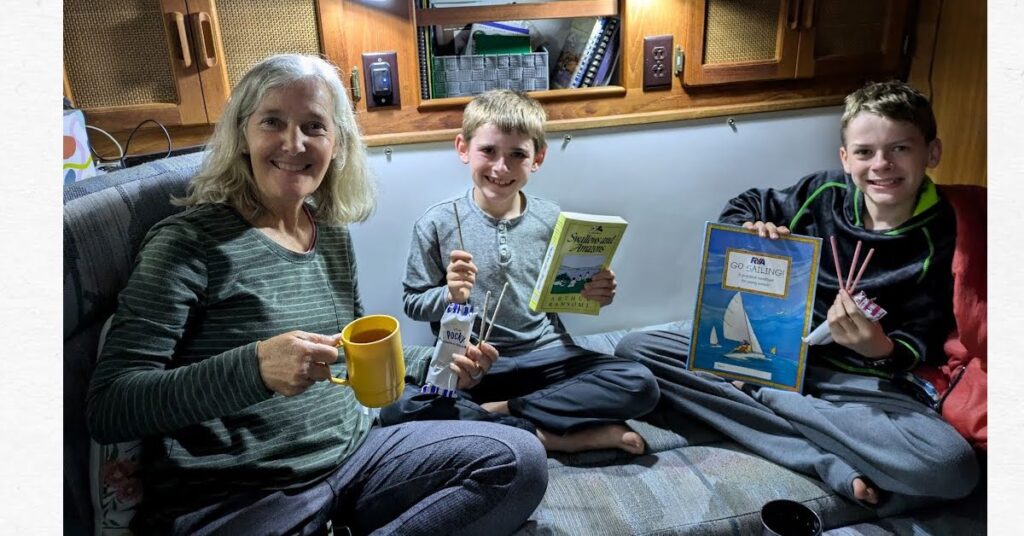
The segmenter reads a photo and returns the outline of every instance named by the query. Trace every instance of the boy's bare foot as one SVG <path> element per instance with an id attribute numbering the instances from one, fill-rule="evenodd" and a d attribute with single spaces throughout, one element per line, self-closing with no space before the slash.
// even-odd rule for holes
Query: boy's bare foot
<path id="1" fill-rule="evenodd" d="M 744 382 L 737 380 L 735 380 L 731 382 L 733 386 L 737 388 L 738 389 L 743 390 L 743 388 L 745 384 Z"/>
<path id="2" fill-rule="evenodd" d="M 610 448 L 617 448 L 632 454 L 643 454 L 645 447 L 645 442 L 641 436 L 624 424 L 612 424 L 605 426 L 590 428 L 562 436 L 551 433 L 538 428 L 537 436 L 548 451 L 567 452 L 577 452 Z"/>
<path id="3" fill-rule="evenodd" d="M 858 477 L 853 480 L 853 490 L 855 498 L 863 502 L 873 505 L 877 505 L 879 500 L 879 495 L 878 490 L 872 487 L 864 478 Z"/>

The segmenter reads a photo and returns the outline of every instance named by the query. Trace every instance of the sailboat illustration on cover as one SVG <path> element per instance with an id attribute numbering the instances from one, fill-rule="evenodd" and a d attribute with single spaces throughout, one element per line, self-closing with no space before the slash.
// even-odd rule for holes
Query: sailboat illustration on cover
<path id="1" fill-rule="evenodd" d="M 709 340 L 711 347 L 716 348 L 722 347 L 720 346 L 718 334 L 715 326 L 713 326 L 711 331 Z"/>
<path id="2" fill-rule="evenodd" d="M 771 359 L 766 357 L 758 341 L 752 325 L 744 308 L 741 293 L 736 293 L 730 301 L 726 309 L 723 319 L 723 338 L 740 343 L 724 356 L 736 359 Z"/>

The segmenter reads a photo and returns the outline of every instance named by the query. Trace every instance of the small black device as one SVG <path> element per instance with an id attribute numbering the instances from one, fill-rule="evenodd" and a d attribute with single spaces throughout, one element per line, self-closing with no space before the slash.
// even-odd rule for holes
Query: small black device
<path id="1" fill-rule="evenodd" d="M 369 71 L 371 84 L 370 93 L 372 98 L 377 105 L 388 105 L 393 103 L 393 79 L 391 67 L 389 63 L 382 61 L 376 61 L 369 65 Z"/>

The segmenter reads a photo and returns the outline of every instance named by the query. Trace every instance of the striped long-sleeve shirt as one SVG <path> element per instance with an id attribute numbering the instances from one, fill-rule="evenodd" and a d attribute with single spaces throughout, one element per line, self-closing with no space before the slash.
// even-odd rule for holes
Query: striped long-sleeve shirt
<path id="1" fill-rule="evenodd" d="M 275 395 L 263 384 L 255 350 L 256 342 L 294 329 L 332 335 L 361 313 L 352 245 L 347 228 L 318 225 L 316 243 L 308 253 L 295 253 L 280 246 L 249 225 L 232 207 L 208 203 L 171 217 L 153 226 L 143 243 L 133 273 L 119 297 L 118 307 L 90 386 L 87 415 L 91 433 L 100 443 L 145 438 L 143 515 L 158 517 L 191 509 L 245 489 L 283 489 L 303 484 L 335 468 L 361 444 L 371 424 L 348 389 L 320 381 L 298 397 Z M 344 359 L 339 359 L 334 375 L 344 373 Z"/>

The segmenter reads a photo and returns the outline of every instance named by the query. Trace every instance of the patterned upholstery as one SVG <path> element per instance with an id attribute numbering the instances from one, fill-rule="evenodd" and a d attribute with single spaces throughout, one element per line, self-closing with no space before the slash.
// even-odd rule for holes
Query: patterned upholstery
<path id="1" fill-rule="evenodd" d="M 986 533 L 984 481 L 972 497 L 895 518 L 874 520 L 870 511 L 834 495 L 815 479 L 788 471 L 751 454 L 710 429 L 671 415 L 654 415 L 650 422 L 629 423 L 646 439 L 650 453 L 636 458 L 617 451 L 597 451 L 549 458 L 550 482 L 542 503 L 518 535 L 579 535 L 674 534 L 697 535 L 759 533 L 758 511 L 765 501 L 784 497 L 805 502 L 820 514 L 831 535 L 849 536 L 885 534 L 941 535 Z M 171 195 L 180 195 L 202 161 L 203 152 L 153 162 L 112 174 L 98 176 L 66 186 L 64 195 L 64 421 L 65 534 L 91 534 L 93 513 L 89 492 L 89 464 L 90 442 L 84 420 L 85 393 L 95 362 L 100 328 L 115 307 L 116 295 L 130 273 L 139 243 L 151 225 L 180 209 L 167 203 Z M 576 337 L 579 345 L 609 354 L 626 330 Z M 431 351 L 427 347 L 406 347 L 407 374 L 422 380 Z M 689 331 L 689 321 L 655 327 Z"/>

